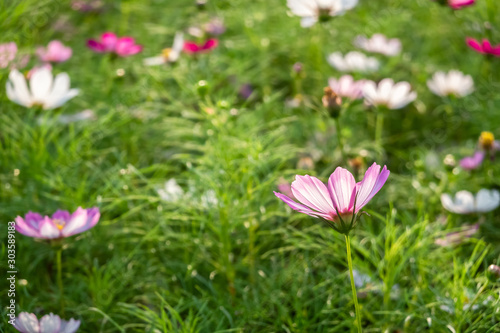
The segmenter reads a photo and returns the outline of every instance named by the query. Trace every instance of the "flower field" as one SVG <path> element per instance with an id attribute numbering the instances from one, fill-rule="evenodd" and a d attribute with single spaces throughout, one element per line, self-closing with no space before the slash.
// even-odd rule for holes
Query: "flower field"
<path id="1" fill-rule="evenodd" d="M 72 0 L 24 0 L 0 2 L 0 93 L 0 161 L 1 308 L 0 332 L 47 333 L 100 332 L 175 332 L 184 333 L 263 332 L 500 333 L 500 3 L 494 0 L 358 0 Z"/>

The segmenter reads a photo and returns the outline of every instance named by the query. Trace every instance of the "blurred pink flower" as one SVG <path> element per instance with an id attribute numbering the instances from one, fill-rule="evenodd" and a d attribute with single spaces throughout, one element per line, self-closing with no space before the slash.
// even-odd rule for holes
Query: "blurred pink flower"
<path id="1" fill-rule="evenodd" d="M 204 28 L 205 32 L 213 36 L 217 36 L 223 34 L 226 30 L 226 28 L 222 20 L 218 18 L 215 18 L 211 20 L 211 21 L 204 25 Z"/>
<path id="2" fill-rule="evenodd" d="M 22 234 L 31 237 L 45 239 L 56 239 L 68 237 L 88 230 L 94 227 L 98 223 L 100 216 L 99 208 L 84 209 L 79 207 L 72 215 L 67 211 L 58 210 L 51 217 L 47 216 L 42 217 L 39 213 L 28 212 L 24 218 L 18 216 L 15 220 L 16 230 Z"/>
<path id="3" fill-rule="evenodd" d="M 475 4 L 475 0 L 448 0 L 448 4 L 451 8 L 456 10 L 468 6 Z"/>
<path id="4" fill-rule="evenodd" d="M 486 39 L 482 39 L 482 43 L 472 38 L 466 37 L 466 41 L 469 47 L 482 54 L 490 54 L 495 56 L 500 57 L 500 45 L 492 46 L 490 42 Z"/>
<path id="5" fill-rule="evenodd" d="M 37 49 L 37 54 L 40 58 L 41 61 L 46 62 L 63 62 L 68 60 L 72 55 L 72 49 L 63 45 L 60 41 L 56 40 L 49 42 L 47 48 L 41 47 Z"/>
<path id="6" fill-rule="evenodd" d="M 336 222 L 332 224 L 328 222 L 329 226 L 342 233 L 348 233 L 355 221 L 357 215 L 360 211 L 375 195 L 382 187 L 385 183 L 390 173 L 385 165 L 381 171 L 381 167 L 375 163 L 366 171 L 363 181 L 356 183 L 354 177 L 348 170 L 338 167 L 330 177 L 327 186 L 317 178 L 308 175 L 304 176 L 297 175 L 295 180 L 291 186 L 291 191 L 300 203 L 295 202 L 290 198 L 282 193 L 274 192 L 276 196 L 288 205 L 294 210 L 315 217 L 321 217 L 327 221 Z"/>
<path id="7" fill-rule="evenodd" d="M 475 152 L 473 156 L 468 156 L 460 160 L 460 165 L 463 169 L 468 170 L 473 170 L 477 168 L 481 165 L 483 161 L 485 156 L 484 152 Z"/>
<path id="8" fill-rule="evenodd" d="M 68 321 L 63 320 L 58 316 L 51 313 L 42 317 L 39 321 L 34 313 L 21 312 L 15 320 L 13 325 L 15 329 L 22 333 L 73 333 L 77 331 L 80 325 L 80 321 L 72 318 Z"/>
<path id="9" fill-rule="evenodd" d="M 463 227 L 458 231 L 446 234 L 443 238 L 439 238 L 435 240 L 435 244 L 441 246 L 446 246 L 457 245 L 463 242 L 467 239 L 478 233 L 479 229 L 479 223 L 471 225 L 467 225 Z"/>
<path id="10" fill-rule="evenodd" d="M 190 41 L 185 41 L 184 44 L 183 48 L 184 52 L 188 53 L 189 54 L 195 54 L 208 52 L 217 47 L 218 45 L 218 40 L 216 39 L 209 39 L 203 44 L 198 44 L 194 42 Z"/>
<path id="11" fill-rule="evenodd" d="M 284 179 L 285 178 L 280 178 L 279 183 L 277 187 L 278 191 L 283 194 L 292 199 L 296 200 L 295 196 L 294 196 L 292 191 L 291 184 Z"/>
<path id="12" fill-rule="evenodd" d="M 363 87 L 366 81 L 367 80 L 363 80 L 355 81 L 351 75 L 344 75 L 339 78 L 340 79 L 332 78 L 329 79 L 329 86 L 338 96 L 343 97 L 349 98 L 353 100 L 361 98 L 363 94 Z"/>
<path id="13" fill-rule="evenodd" d="M 379 33 L 375 33 L 370 39 L 364 36 L 359 35 L 355 38 L 354 43 L 355 46 L 369 52 L 378 53 L 388 56 L 394 56 L 400 53 L 402 46 L 400 40 L 396 38 L 389 39 L 384 35 Z"/>
<path id="14" fill-rule="evenodd" d="M 87 46 L 94 51 L 98 53 L 113 53 L 119 56 L 124 57 L 133 55 L 138 53 L 142 51 L 143 47 L 142 45 L 135 44 L 134 38 L 126 36 L 118 38 L 113 32 L 107 32 L 102 34 L 99 41 L 91 39 L 87 41 Z"/>
<path id="15" fill-rule="evenodd" d="M 9 63 L 13 61 L 17 53 L 17 47 L 16 43 L 12 42 L 1 44 L 0 45 L 0 68 L 4 68 L 8 67 Z"/>

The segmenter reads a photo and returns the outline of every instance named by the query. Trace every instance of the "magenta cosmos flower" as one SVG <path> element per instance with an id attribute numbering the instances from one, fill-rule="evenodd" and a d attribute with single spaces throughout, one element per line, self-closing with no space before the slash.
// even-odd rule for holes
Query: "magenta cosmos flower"
<path id="1" fill-rule="evenodd" d="M 76 320 L 72 318 L 68 321 L 63 320 L 58 316 L 51 313 L 42 317 L 39 321 L 34 313 L 21 312 L 15 320 L 13 325 L 19 332 L 24 333 L 73 333 L 77 331 L 80 325 L 80 321 Z"/>
<path id="2" fill-rule="evenodd" d="M 37 49 L 37 54 L 41 60 L 41 61 L 46 62 L 63 62 L 68 60 L 72 55 L 72 49 L 63 45 L 60 41 L 56 40 L 49 42 L 47 48 L 41 47 Z"/>
<path id="3" fill-rule="evenodd" d="M 217 47 L 218 45 L 218 40 L 216 39 L 209 39 L 203 44 L 198 44 L 194 42 L 190 41 L 186 41 L 185 40 L 183 49 L 185 53 L 191 54 L 195 54 L 208 52 Z"/>
<path id="4" fill-rule="evenodd" d="M 483 39 L 481 43 L 478 41 L 472 38 L 466 37 L 466 41 L 469 47 L 482 54 L 488 54 L 500 57 L 500 45 L 492 46 L 490 42 L 486 39 Z"/>
<path id="5" fill-rule="evenodd" d="M 481 165 L 483 161 L 485 156 L 485 152 L 475 152 L 473 156 L 468 156 L 460 160 L 460 165 L 463 169 L 468 170 L 472 170 L 476 169 Z"/>
<path id="6" fill-rule="evenodd" d="M 98 53 L 112 53 L 116 54 L 121 57 L 131 56 L 138 53 L 142 51 L 143 47 L 144 46 L 136 44 L 134 38 L 126 36 L 127 37 L 117 37 L 113 32 L 107 32 L 102 34 L 99 41 L 91 39 L 87 41 L 87 46 L 94 51 Z"/>
<path id="7" fill-rule="evenodd" d="M 475 0 L 448 0 L 448 5 L 453 9 L 458 10 L 456 9 L 461 9 L 464 7 L 470 6 L 474 4 L 475 2 Z"/>
<path id="8" fill-rule="evenodd" d="M 276 196 L 288 205 L 294 210 L 315 217 L 320 217 L 327 221 L 328 225 L 341 233 L 348 234 L 355 222 L 357 214 L 375 195 L 382 187 L 385 183 L 390 173 L 386 166 L 380 171 L 381 167 L 375 163 L 366 171 L 363 181 L 356 183 L 353 175 L 346 169 L 338 167 L 330 177 L 327 186 L 318 179 L 309 175 L 303 176 L 297 175 L 296 180 L 292 183 L 291 188 L 293 194 L 300 203 L 296 202 L 285 195 L 274 191 Z"/>
<path id="9" fill-rule="evenodd" d="M 100 216 L 99 208 L 84 209 L 79 207 L 72 215 L 67 211 L 58 210 L 51 217 L 47 216 L 42 217 L 39 213 L 28 212 L 24 218 L 18 216 L 15 220 L 16 230 L 22 234 L 31 237 L 45 239 L 56 239 L 68 237 L 83 232 L 92 228 L 98 223 Z"/>

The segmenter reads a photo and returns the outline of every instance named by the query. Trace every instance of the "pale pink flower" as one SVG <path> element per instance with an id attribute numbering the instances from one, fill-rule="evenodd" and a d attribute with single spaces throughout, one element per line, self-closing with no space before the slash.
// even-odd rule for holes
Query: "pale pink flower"
<path id="1" fill-rule="evenodd" d="M 64 62 L 68 60 L 72 55 L 72 49 L 63 45 L 60 41 L 56 40 L 49 42 L 47 48 L 41 47 L 37 49 L 37 54 L 41 60 L 41 61 L 46 62 Z"/>
<path id="2" fill-rule="evenodd" d="M 353 226 L 357 215 L 360 211 L 375 195 L 382 187 L 385 183 L 390 173 L 385 165 L 381 171 L 381 167 L 374 163 L 366 172 L 362 181 L 356 184 L 354 176 L 347 170 L 338 166 L 330 177 L 327 186 L 317 178 L 308 175 L 304 176 L 297 175 L 296 180 L 292 183 L 291 188 L 293 194 L 300 203 L 298 203 L 282 193 L 274 192 L 276 196 L 288 205 L 294 210 L 317 218 L 320 217 L 327 221 L 328 225 L 341 233 L 348 233 Z"/>
<path id="3" fill-rule="evenodd" d="M 143 47 L 140 45 L 136 44 L 134 38 L 126 36 L 127 37 L 117 37 L 115 33 L 110 32 L 102 33 L 100 40 L 91 40 L 93 39 L 87 41 L 87 46 L 94 51 L 98 53 L 113 53 L 119 56 L 124 57 L 130 56 L 138 53 L 142 51 Z"/>
<path id="4" fill-rule="evenodd" d="M 475 152 L 473 156 L 468 156 L 462 159 L 459 164 L 463 169 L 468 170 L 472 170 L 476 169 L 481 165 L 483 161 L 485 156 L 485 152 Z"/>
<path id="5" fill-rule="evenodd" d="M 84 209 L 80 207 L 72 214 L 67 211 L 58 210 L 51 217 L 47 216 L 43 216 L 37 213 L 28 212 L 24 218 L 18 216 L 15 220 L 15 226 L 17 231 L 24 235 L 31 237 L 43 239 L 56 239 L 68 237 L 84 232 L 94 227 L 98 223 L 100 216 L 99 208 Z"/>
<path id="6" fill-rule="evenodd" d="M 394 56 L 400 53 L 402 48 L 400 40 L 396 38 L 389 39 L 383 34 L 378 33 L 369 38 L 362 36 L 357 36 L 354 41 L 354 45 L 368 52 L 379 53 L 388 56 Z"/>
<path id="7" fill-rule="evenodd" d="M 452 70 L 446 73 L 439 71 L 434 74 L 431 80 L 427 80 L 427 85 L 431 91 L 435 94 L 439 96 L 448 96 L 450 95 L 458 97 L 463 97 L 471 93 L 474 89 L 474 83 L 472 77 L 469 75 L 465 75 L 461 72 L 457 70 Z"/>
<path id="8" fill-rule="evenodd" d="M 16 43 L 12 42 L 1 44 L 0 45 L 0 68 L 5 68 L 14 60 L 17 53 L 17 47 Z"/>
<path id="9" fill-rule="evenodd" d="M 68 321 L 63 320 L 58 316 L 51 313 L 42 317 L 39 321 L 34 313 L 21 312 L 15 320 L 13 325 L 15 329 L 22 333 L 73 333 L 77 331 L 80 325 L 80 321 L 72 318 Z"/>
<path id="10" fill-rule="evenodd" d="M 384 106 L 390 109 L 399 109 L 404 107 L 416 99 L 418 93 L 411 91 L 411 87 L 409 83 L 404 81 L 396 83 L 391 79 L 387 78 L 380 81 L 378 85 L 372 81 L 366 81 L 363 87 L 363 93 L 365 100 L 369 105 L 380 106 Z"/>
<path id="11" fill-rule="evenodd" d="M 340 79 L 332 78 L 329 79 L 329 86 L 338 96 L 343 97 L 349 98 L 353 100 L 361 98 L 363 93 L 363 87 L 366 81 L 364 80 L 355 81 L 351 75 L 344 75 L 339 78 Z"/>

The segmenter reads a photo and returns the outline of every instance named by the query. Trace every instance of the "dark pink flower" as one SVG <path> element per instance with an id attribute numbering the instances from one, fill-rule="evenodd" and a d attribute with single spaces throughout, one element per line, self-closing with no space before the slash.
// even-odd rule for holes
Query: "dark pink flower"
<path id="1" fill-rule="evenodd" d="M 460 160 L 460 165 L 463 169 L 468 170 L 472 170 L 476 169 L 481 165 L 483 161 L 485 156 L 484 152 L 475 152 L 473 156 L 468 156 Z"/>
<path id="2" fill-rule="evenodd" d="M 464 7 L 470 6 L 474 4 L 475 4 L 475 0 L 448 0 L 448 5 L 453 9 L 458 10 L 456 9 L 461 9 Z"/>
<path id="3" fill-rule="evenodd" d="M 218 45 L 218 40 L 216 39 L 210 39 L 205 42 L 205 43 L 201 45 L 191 41 L 186 41 L 185 40 L 183 49 L 185 53 L 191 54 L 195 54 L 208 52 L 217 47 Z"/>
<path id="4" fill-rule="evenodd" d="M 28 212 L 24 218 L 18 216 L 15 220 L 15 227 L 17 231 L 24 235 L 31 237 L 45 239 L 55 239 L 68 237 L 83 232 L 92 228 L 98 223 L 100 216 L 99 208 L 84 209 L 80 207 L 72 214 L 67 211 L 58 210 L 51 217 L 47 216 L 43 216 L 37 213 Z"/>
<path id="5" fill-rule="evenodd" d="M 482 39 L 482 43 L 472 38 L 466 37 L 466 41 L 469 47 L 473 49 L 482 54 L 490 54 L 495 56 L 500 57 L 500 45 L 492 46 L 490 42 L 486 39 Z"/>
<path id="6" fill-rule="evenodd" d="M 381 166 L 374 163 L 366 172 L 362 181 L 357 183 L 352 175 L 348 170 L 338 167 L 330 177 L 327 186 L 317 178 L 308 175 L 304 176 L 297 175 L 295 180 L 291 186 L 291 191 L 299 203 L 296 202 L 282 193 L 274 192 L 276 196 L 284 202 L 294 210 L 315 217 L 320 217 L 327 221 L 328 225 L 342 233 L 348 233 L 352 228 L 357 215 L 360 211 L 375 195 L 382 187 L 385 183 L 390 173 L 385 165 L 381 172 Z"/>
<path id="7" fill-rule="evenodd" d="M 72 53 L 72 49 L 63 45 L 60 41 L 56 40 L 49 42 L 47 48 L 41 47 L 37 49 L 37 54 L 42 62 L 62 62 L 66 61 L 71 57 Z"/>
<path id="8" fill-rule="evenodd" d="M 124 57 L 136 54 L 142 51 L 143 47 L 144 46 L 136 44 L 134 38 L 128 36 L 119 38 L 112 32 L 107 32 L 102 34 L 100 40 L 87 40 L 87 46 L 94 51 L 100 53 L 114 53 L 119 56 Z"/>

